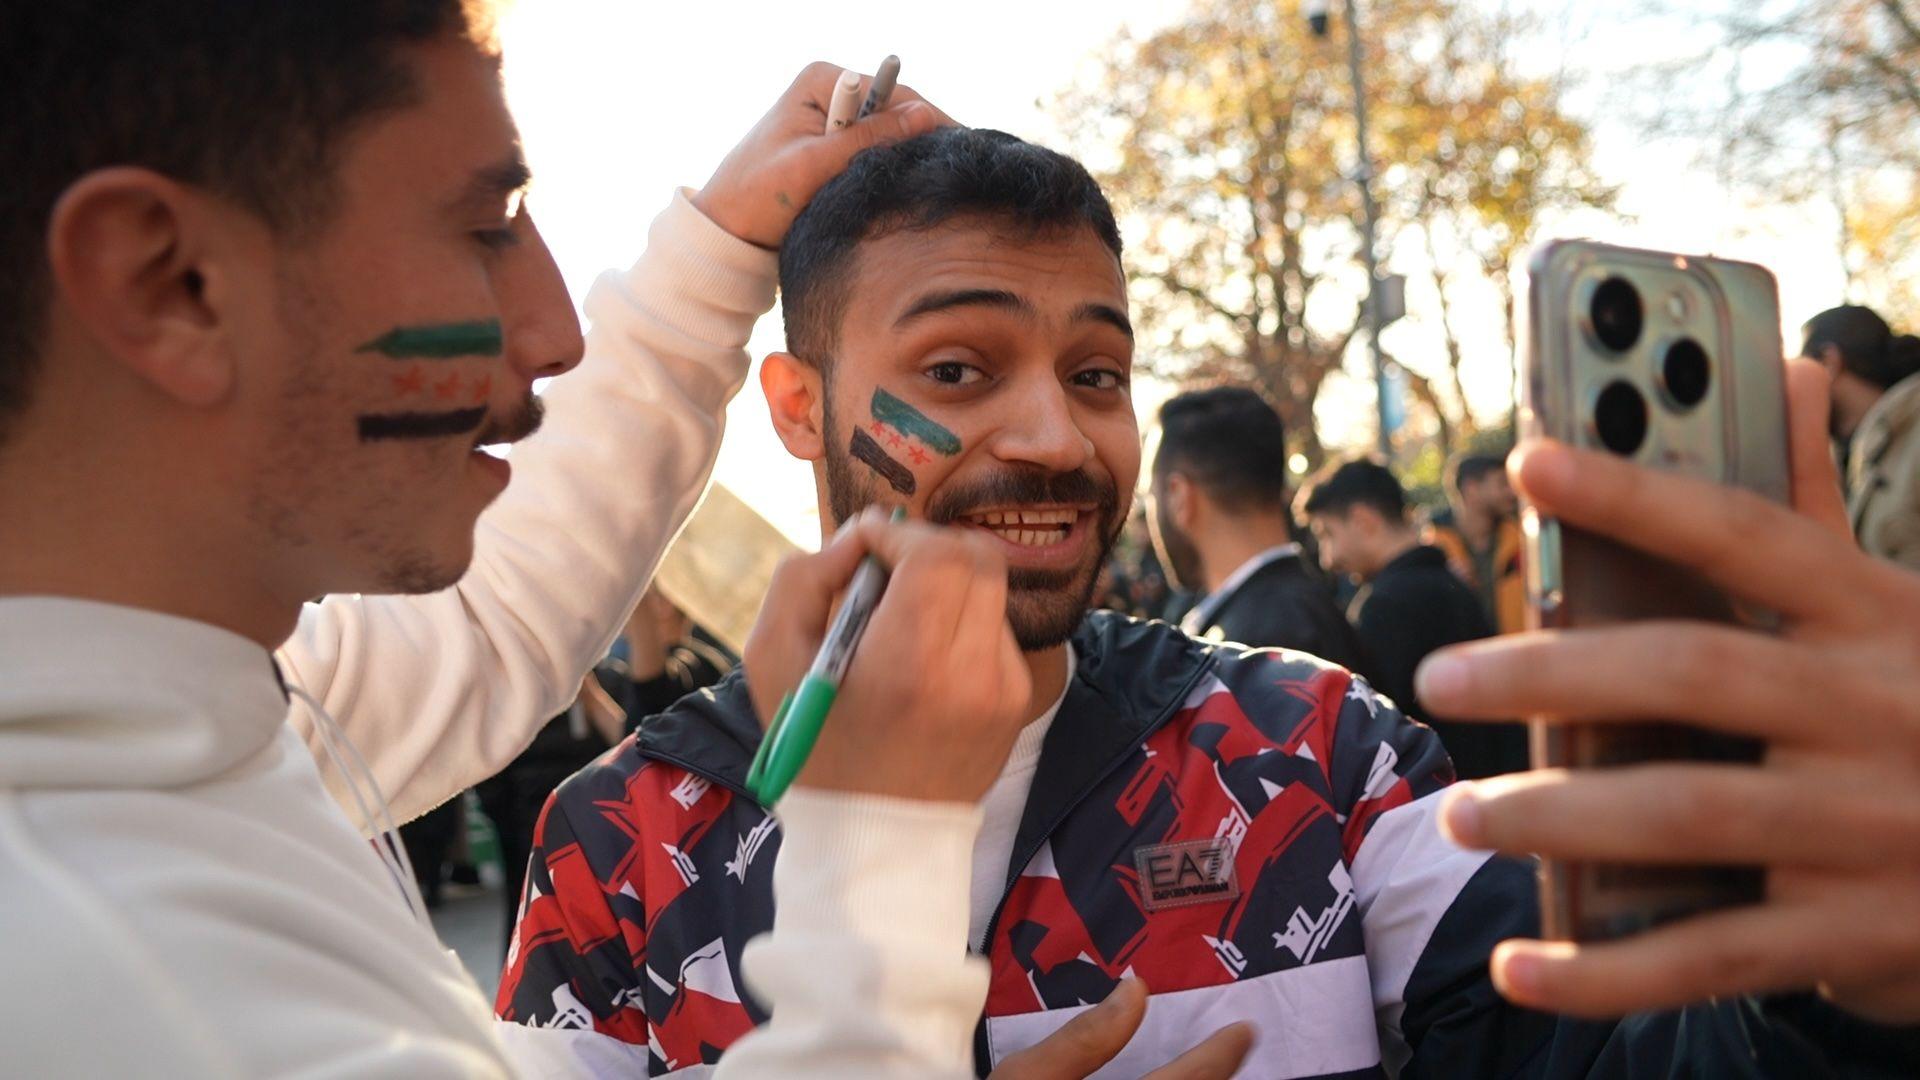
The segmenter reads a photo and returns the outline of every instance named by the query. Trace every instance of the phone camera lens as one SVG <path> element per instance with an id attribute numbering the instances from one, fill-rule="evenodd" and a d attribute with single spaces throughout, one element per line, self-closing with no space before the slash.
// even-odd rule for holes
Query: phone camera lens
<path id="1" fill-rule="evenodd" d="M 1593 290 L 1589 315 L 1595 335 L 1607 348 L 1617 352 L 1627 352 L 1638 340 L 1643 329 L 1644 316 L 1641 298 L 1631 283 L 1621 277 L 1610 277 Z"/>
<path id="2" fill-rule="evenodd" d="M 1630 384 L 1616 381 L 1604 388 L 1597 398 L 1594 416 L 1594 425 L 1599 439 L 1606 448 L 1621 456 L 1630 456 L 1640 448 L 1648 433 L 1648 411 L 1643 395 Z"/>
<path id="3" fill-rule="evenodd" d="M 1662 382 L 1667 394 L 1676 405 L 1683 409 L 1690 409 L 1704 399 L 1708 391 L 1710 376 L 1708 355 L 1695 340 L 1682 338 L 1667 349 L 1661 368 Z"/>

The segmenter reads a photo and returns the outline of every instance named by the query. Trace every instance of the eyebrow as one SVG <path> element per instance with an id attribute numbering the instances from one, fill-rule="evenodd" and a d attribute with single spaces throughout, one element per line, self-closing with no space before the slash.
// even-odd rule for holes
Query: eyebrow
<path id="1" fill-rule="evenodd" d="M 1072 321 L 1095 321 L 1109 324 L 1131 339 L 1135 336 L 1129 319 L 1125 313 L 1107 304 L 1096 302 L 1090 302 L 1080 306 L 1073 314 Z"/>
<path id="2" fill-rule="evenodd" d="M 454 203 L 458 207 L 489 205 L 517 192 L 523 192 L 532 184 L 532 173 L 524 158 L 521 148 L 516 144 L 504 157 L 471 173 Z"/>
<path id="3" fill-rule="evenodd" d="M 999 309 L 1029 317 L 1037 316 L 1036 308 L 1024 298 L 1010 291 L 977 288 L 930 293 L 916 300 L 894 323 L 896 329 L 927 315 L 968 307 L 985 307 Z M 1133 339 L 1134 331 L 1125 313 L 1108 304 L 1089 301 L 1076 308 L 1071 317 L 1072 322 L 1096 321 L 1110 325 Z"/>
<path id="4" fill-rule="evenodd" d="M 962 289 L 927 294 L 915 301 L 894 323 L 896 329 L 924 316 L 965 307 L 983 307 L 996 308 L 1031 317 L 1037 314 L 1032 305 L 1023 298 L 1009 291 L 989 289 Z"/>

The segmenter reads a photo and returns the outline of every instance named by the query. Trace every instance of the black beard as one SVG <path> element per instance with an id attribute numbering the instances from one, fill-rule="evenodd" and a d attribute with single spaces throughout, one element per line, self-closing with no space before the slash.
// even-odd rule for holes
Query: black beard
<path id="1" fill-rule="evenodd" d="M 1097 477 L 1081 468 L 1063 474 L 1013 466 L 939 492 L 928 502 L 926 519 L 933 524 L 949 526 L 977 508 L 1025 504 L 1093 505 L 1099 542 L 1093 559 L 1083 566 L 1064 571 L 1009 569 L 1007 617 L 1019 648 L 1027 652 L 1042 651 L 1066 643 L 1089 609 L 1099 574 L 1119 536 L 1124 520 L 1118 492 L 1110 477 Z M 837 527 L 880 499 L 881 485 L 872 474 L 856 466 L 828 407 L 825 412 L 827 502 Z"/>

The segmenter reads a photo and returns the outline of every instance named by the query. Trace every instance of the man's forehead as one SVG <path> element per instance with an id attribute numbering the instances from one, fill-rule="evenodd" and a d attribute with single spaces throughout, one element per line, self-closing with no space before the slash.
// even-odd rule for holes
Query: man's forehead
<path id="1" fill-rule="evenodd" d="M 418 88 L 415 101 L 372 122 L 359 142 L 360 167 L 367 172 L 445 201 L 500 199 L 525 186 L 530 178 L 520 151 L 519 132 L 508 108 L 500 78 L 499 55 L 459 34 L 404 49 L 404 57 Z"/>
<path id="2" fill-rule="evenodd" d="M 1127 305 L 1125 278 L 1118 259 L 1090 227 L 1052 228 L 1023 234 L 1011 223 L 974 220 L 948 222 L 930 229 L 896 230 L 861 243 L 855 254 L 854 294 L 848 309 L 891 325 L 931 298 L 960 293 L 1005 294 L 1043 316 L 1068 315 L 1094 301 L 1124 313 Z"/>

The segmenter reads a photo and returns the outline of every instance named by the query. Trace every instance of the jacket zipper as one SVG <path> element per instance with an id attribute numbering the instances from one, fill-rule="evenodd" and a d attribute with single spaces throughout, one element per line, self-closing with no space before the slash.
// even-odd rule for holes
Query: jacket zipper
<path id="1" fill-rule="evenodd" d="M 638 749 L 642 757 L 664 763 L 681 769 L 692 775 L 730 792 L 765 813 L 771 815 L 771 810 L 759 803 L 756 797 L 742 787 L 737 786 L 712 774 L 703 768 L 672 755 L 648 749 Z"/>
<path id="2" fill-rule="evenodd" d="M 1091 792 L 1097 789 L 1121 767 L 1142 744 L 1170 720 L 1186 701 L 1194 686 L 1213 669 L 1213 660 L 1209 655 L 1182 686 L 1170 705 L 1144 729 L 1125 754 L 1119 755 L 1055 815 L 1038 835 L 1038 840 L 1025 850 L 1016 852 L 1014 864 L 1023 869 L 1057 828 L 1082 804 Z M 1010 878 L 994 908 L 981 939 L 982 957 L 991 962 L 991 947 L 1004 909 L 1020 876 L 1016 874 Z M 983 1039 L 978 1045 L 976 1068 L 992 1066 L 986 1058 L 985 1044 Z M 983 1012 L 978 1029 L 984 1034 L 987 1017 Z"/>

